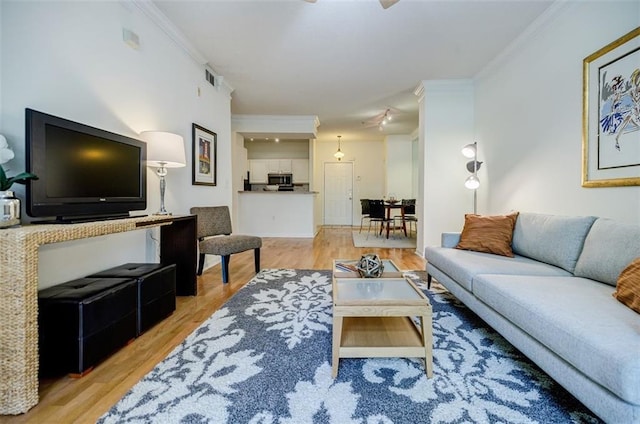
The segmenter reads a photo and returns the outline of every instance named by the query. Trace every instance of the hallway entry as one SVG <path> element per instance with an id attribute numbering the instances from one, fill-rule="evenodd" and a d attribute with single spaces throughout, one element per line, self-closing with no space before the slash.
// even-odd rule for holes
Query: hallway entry
<path id="1" fill-rule="evenodd" d="M 346 225 L 351 226 L 353 218 L 353 163 L 347 162 L 329 162 L 324 164 L 324 225 Z"/>

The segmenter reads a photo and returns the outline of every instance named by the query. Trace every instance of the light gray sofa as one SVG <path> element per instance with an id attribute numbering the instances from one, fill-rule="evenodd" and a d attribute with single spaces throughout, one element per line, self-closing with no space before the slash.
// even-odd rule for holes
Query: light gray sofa
<path id="1" fill-rule="evenodd" d="M 613 296 L 618 275 L 633 259 L 640 256 L 640 226 L 615 222 L 607 219 L 591 217 L 571 217 L 520 212 L 515 225 L 512 243 L 514 258 L 456 249 L 460 233 L 444 233 L 441 246 L 427 247 L 425 253 L 429 278 L 434 278 L 598 416 L 608 423 L 640 423 L 640 315 L 616 300 Z"/>

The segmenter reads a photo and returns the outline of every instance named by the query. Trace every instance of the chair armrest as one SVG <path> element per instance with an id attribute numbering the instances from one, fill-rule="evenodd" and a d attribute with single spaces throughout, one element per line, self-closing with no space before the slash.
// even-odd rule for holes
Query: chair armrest
<path id="1" fill-rule="evenodd" d="M 446 232 L 441 234 L 441 247 L 450 248 L 454 248 L 459 242 L 461 233 L 459 232 Z"/>

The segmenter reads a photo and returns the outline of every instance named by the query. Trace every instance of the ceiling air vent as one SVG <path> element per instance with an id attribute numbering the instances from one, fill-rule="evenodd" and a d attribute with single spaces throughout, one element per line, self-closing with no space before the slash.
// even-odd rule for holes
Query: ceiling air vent
<path id="1" fill-rule="evenodd" d="M 205 77 L 208 82 L 213 86 L 215 87 L 215 78 L 213 74 L 207 69 L 205 69 Z"/>

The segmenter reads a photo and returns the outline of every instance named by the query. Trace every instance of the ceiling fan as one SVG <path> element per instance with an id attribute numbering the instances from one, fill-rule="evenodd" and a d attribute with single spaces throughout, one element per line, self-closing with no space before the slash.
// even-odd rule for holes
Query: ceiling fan
<path id="1" fill-rule="evenodd" d="M 384 10 L 390 7 L 399 1 L 400 0 L 379 0 L 380 3 Z M 314 3 L 318 0 L 304 0 L 311 3 Z"/>

